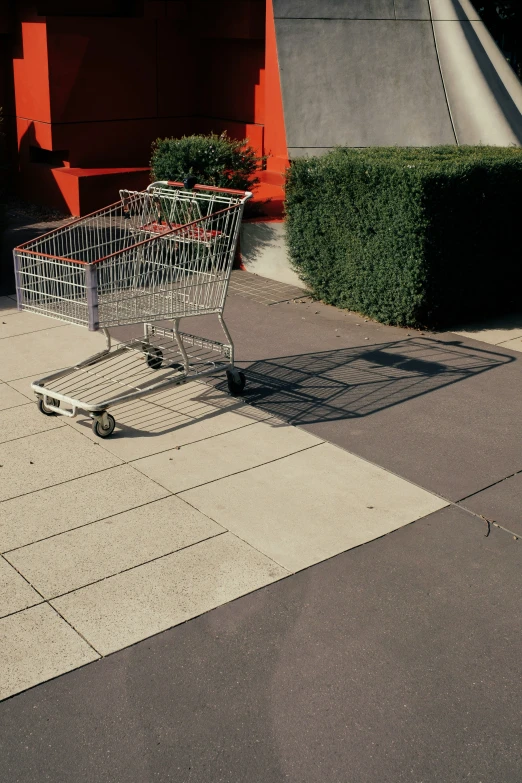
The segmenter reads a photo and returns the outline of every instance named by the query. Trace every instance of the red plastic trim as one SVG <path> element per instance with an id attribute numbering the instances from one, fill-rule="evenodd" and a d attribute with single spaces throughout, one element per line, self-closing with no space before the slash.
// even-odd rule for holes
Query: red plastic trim
<path id="1" fill-rule="evenodd" d="M 197 184 L 191 189 L 198 190 L 209 191 L 213 192 L 226 193 L 236 195 L 240 195 L 244 196 L 247 191 L 245 191 L 234 189 L 221 188 L 216 186 L 209 186 Z M 184 184 L 180 182 L 168 181 L 167 185 L 177 187 L 184 188 Z"/>

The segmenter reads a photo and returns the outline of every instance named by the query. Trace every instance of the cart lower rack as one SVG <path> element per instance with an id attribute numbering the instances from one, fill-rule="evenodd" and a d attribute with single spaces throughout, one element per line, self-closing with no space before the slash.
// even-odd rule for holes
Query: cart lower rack
<path id="1" fill-rule="evenodd" d="M 234 367 L 234 344 L 222 316 L 243 210 L 251 193 L 196 185 L 188 188 L 179 183 L 154 183 L 143 193 L 120 191 L 122 201 L 14 249 L 18 308 L 106 333 L 106 349 L 69 368 L 33 382 L 40 411 L 46 415 L 74 416 L 82 409 L 93 418 L 93 431 L 102 438 L 112 435 L 116 422 L 108 410 L 113 405 L 156 392 L 167 386 L 225 371 L 231 394 L 242 393 L 246 377 Z M 181 317 L 216 314 L 226 337 L 223 343 L 179 331 Z M 110 326 L 144 323 L 144 335 L 122 343 L 111 343 Z M 162 328 L 153 322 L 172 320 L 172 328 Z"/>
<path id="2" fill-rule="evenodd" d="M 102 438 L 109 437 L 114 431 L 116 424 L 114 417 L 107 411 L 111 407 L 150 394 L 156 393 L 169 386 L 182 384 L 188 380 L 197 379 L 220 372 L 226 372 L 229 391 L 235 396 L 241 394 L 245 385 L 245 375 L 233 366 L 233 342 L 223 343 L 194 335 L 179 332 L 177 325 L 171 329 L 159 327 L 153 324 L 145 324 L 143 337 L 112 345 L 110 335 L 107 330 L 107 346 L 105 350 L 72 367 L 60 371 L 32 383 L 31 387 L 36 394 L 39 410 L 46 415 L 62 415 L 74 417 L 80 409 L 86 412 L 92 417 L 92 427 L 95 434 Z M 62 408 L 62 403 L 71 407 Z"/>

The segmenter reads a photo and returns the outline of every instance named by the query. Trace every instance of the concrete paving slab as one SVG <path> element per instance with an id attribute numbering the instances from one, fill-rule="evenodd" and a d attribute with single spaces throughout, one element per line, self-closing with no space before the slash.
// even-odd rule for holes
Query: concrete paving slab
<path id="1" fill-rule="evenodd" d="M 185 446 L 182 450 L 175 449 L 134 462 L 134 467 L 160 484 L 175 493 L 216 480 L 283 457 L 321 443 L 321 440 L 301 430 L 273 420 L 272 422 L 262 422 Z"/>
<path id="2" fill-rule="evenodd" d="M 0 445 L 0 463 L 1 467 L 0 500 L 5 500 L 103 470 L 119 464 L 120 460 L 105 450 L 93 444 L 69 427 L 61 427 L 57 429 L 26 437 Z"/>
<path id="3" fill-rule="evenodd" d="M 201 783 L 259 783 L 378 782 L 411 783 L 467 780 L 485 783 L 520 783 L 520 546 L 496 528 L 487 539 L 481 523 L 463 510 L 451 507 L 370 543 L 292 576 L 100 661 L 4 702 L 0 711 L 3 744 L 0 759 L 0 778 L 13 783 L 42 783 L 42 768 L 51 781 L 146 783 L 171 779 Z"/>
<path id="4" fill-rule="evenodd" d="M 0 659 L 2 663 L 0 670 L 0 699 L 4 699 L 25 689 L 96 660 L 99 656 L 48 604 L 42 604 L 2 619 L 0 623 Z"/>
<path id="5" fill-rule="evenodd" d="M 180 496 L 288 570 L 294 572 L 385 534 L 445 506 L 447 502 L 330 444 L 322 444 L 257 468 L 184 492 Z"/>
<path id="6" fill-rule="evenodd" d="M 6 559 L 47 598 L 52 598 L 153 560 L 224 532 L 223 528 L 200 513 L 179 498 L 167 497 L 132 510 L 16 550 L 5 555 Z"/>
<path id="7" fill-rule="evenodd" d="M 5 552 L 121 513 L 145 505 L 168 495 L 167 491 L 130 466 L 122 465 L 88 475 L 5 501 L 0 504 L 0 551 Z"/>
<path id="8" fill-rule="evenodd" d="M 284 569 L 228 532 L 201 543 L 84 588 L 52 601 L 52 605 L 98 650 L 105 655 L 141 640 L 281 578 L 288 574 Z"/>
<path id="9" fill-rule="evenodd" d="M 252 420 L 257 421 L 269 418 L 270 414 L 246 404 L 241 397 L 233 397 L 228 393 L 212 385 L 198 382 L 191 382 L 178 386 L 169 388 L 147 397 L 146 400 L 194 419 L 200 419 L 210 414 L 215 414 L 220 411 L 231 411 L 246 416 Z M 220 386 L 225 386 L 222 381 Z"/>
<path id="10" fill-rule="evenodd" d="M 103 448 L 127 462 L 211 437 L 239 428 L 251 425 L 256 421 L 251 418 L 234 412 L 215 409 L 198 420 L 172 410 L 168 409 L 142 399 L 126 405 L 116 406 L 110 410 L 116 418 L 117 427 L 113 435 L 103 442 Z M 101 440 L 92 432 L 90 419 L 79 416 L 74 420 L 69 420 L 71 427 L 81 432 L 94 442 Z"/>
<path id="11" fill-rule="evenodd" d="M 19 405 L 15 408 L 11 407 L 0 411 L 0 443 L 4 443 L 27 436 L 59 428 L 65 426 L 65 419 L 60 417 L 52 417 L 44 415 L 38 411 L 37 407 L 34 403 L 30 403 L 23 397 L 23 404 Z M 13 390 L 11 390 L 13 394 L 18 394 Z"/>
<path id="12" fill-rule="evenodd" d="M 513 339 L 522 337 L 522 314 L 514 314 L 500 318 L 494 319 L 482 324 L 472 324 L 463 328 L 452 330 L 452 333 L 468 338 L 495 345 L 501 344 Z"/>
<path id="13" fill-rule="evenodd" d="M 96 353 L 105 347 L 105 339 L 101 333 L 90 333 L 85 329 L 72 325 L 68 325 L 58 329 L 54 327 L 24 335 L 19 335 L 2 344 L 2 361 L 0 365 L 0 380 L 7 381 L 33 376 L 33 380 L 48 373 L 72 365 Z"/>
<path id="14" fill-rule="evenodd" d="M 27 312 L 17 312 L 7 314 L 5 318 L 0 317 L 0 339 L 4 339 L 18 335 L 56 328 L 65 327 L 64 323 L 42 316 Z M 2 310 L 1 317 L 5 314 Z"/>
<path id="15" fill-rule="evenodd" d="M 11 387 L 10 385 L 0 382 L 0 411 L 15 407 L 27 403 L 27 397 L 22 394 Z"/>
<path id="16" fill-rule="evenodd" d="M 0 311 L 1 315 L 5 315 L 18 312 L 16 301 L 10 297 L 6 296 L 0 296 Z"/>
<path id="17" fill-rule="evenodd" d="M 25 401 L 29 400 L 34 402 L 36 399 L 35 395 L 31 388 L 31 384 L 35 379 L 35 375 L 29 375 L 31 376 L 10 381 L 8 384 L 4 384 L 24 396 Z"/>
<path id="18" fill-rule="evenodd" d="M 43 601 L 42 596 L 34 590 L 28 582 L 2 557 L 0 557 L 0 617 L 2 617 L 20 611 Z"/>
<path id="19" fill-rule="evenodd" d="M 522 473 L 519 473 L 460 502 L 462 506 L 484 517 L 491 522 L 495 522 L 522 537 Z"/>
<path id="20" fill-rule="evenodd" d="M 507 341 L 499 344 L 503 348 L 515 351 L 522 352 L 522 336 Z"/>

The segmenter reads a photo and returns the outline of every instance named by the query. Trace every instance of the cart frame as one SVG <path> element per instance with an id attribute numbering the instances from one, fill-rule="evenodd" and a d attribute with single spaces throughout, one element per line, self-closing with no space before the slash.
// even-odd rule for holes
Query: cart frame
<path id="1" fill-rule="evenodd" d="M 94 433 L 100 437 L 109 437 L 115 429 L 115 419 L 107 410 L 112 406 L 160 391 L 166 387 L 225 371 L 231 395 L 242 394 L 246 376 L 234 366 L 234 344 L 223 317 L 223 312 L 244 204 L 253 195 L 249 192 L 198 185 L 189 185 L 191 195 L 181 194 L 180 189 L 187 186 L 177 182 L 155 182 L 142 192 L 120 191 L 121 202 L 75 221 L 16 248 L 14 252 L 18 307 L 103 332 L 106 339 L 105 349 L 74 365 L 34 381 L 31 386 L 36 395 L 39 410 L 46 415 L 75 417 L 80 409 L 91 416 Z M 98 259 L 86 261 L 82 258 L 65 257 L 43 252 L 58 241 L 61 247 L 67 247 L 67 229 L 85 231 L 85 221 L 111 218 L 114 213 L 130 223 L 122 224 L 139 239 Z M 138 302 L 128 319 L 123 321 L 117 307 L 118 317 L 112 325 L 144 323 L 144 337 L 114 344 L 103 317 L 114 320 L 109 309 L 103 310 L 103 290 L 95 265 L 109 261 L 109 279 L 115 288 L 110 293 L 117 305 L 118 284 L 134 305 L 133 294 Z M 66 284 L 75 297 L 80 289 L 82 320 L 72 318 L 52 279 L 33 271 L 39 262 L 45 270 L 55 265 L 74 264 L 86 281 L 83 288 L 69 275 Z M 179 331 L 180 318 L 216 313 L 226 341 L 220 342 Z M 176 251 L 179 259 L 174 271 L 162 262 L 160 285 L 152 292 L 137 287 L 137 269 L 154 269 L 154 252 L 163 260 L 173 258 Z M 133 253 L 139 260 L 139 267 L 134 260 L 134 288 L 128 286 L 128 278 L 119 279 L 118 262 L 128 265 Z M 147 320 L 139 318 L 139 297 L 148 304 L 152 300 L 156 307 Z M 188 203 L 197 205 L 197 219 L 184 223 L 174 221 L 186 215 Z M 164 279 L 185 282 L 185 286 L 165 285 Z M 172 328 L 159 327 L 154 321 L 172 321 Z M 156 207 L 161 198 L 164 203 L 154 215 L 149 208 L 152 203 Z M 104 382 L 113 392 L 101 398 Z M 144 246 L 148 254 L 145 265 L 139 254 Z M 203 272 L 198 266 L 200 258 L 210 271 Z M 201 214 L 199 199 L 207 211 L 206 215 Z M 148 211 L 135 209 L 144 202 Z M 173 198 L 171 187 L 179 190 Z M 121 232 L 121 220 L 115 230 Z"/>

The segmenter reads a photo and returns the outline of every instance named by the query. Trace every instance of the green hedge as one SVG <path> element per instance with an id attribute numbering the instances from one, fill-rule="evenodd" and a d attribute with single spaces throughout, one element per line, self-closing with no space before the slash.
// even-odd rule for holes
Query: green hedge
<path id="1" fill-rule="evenodd" d="M 440 326 L 515 310 L 521 307 L 522 266 L 519 215 L 522 184 L 522 150 L 518 148 L 478 147 L 438 147 L 434 148 L 372 148 L 357 150 L 340 148 L 322 157 L 295 159 L 288 173 L 286 191 L 287 233 L 291 258 L 296 271 L 318 297 L 329 303 L 360 312 L 382 322 L 406 326 Z"/>
<path id="2" fill-rule="evenodd" d="M 248 139 L 240 141 L 232 139 L 224 134 L 195 135 L 178 138 L 157 139 L 152 146 L 151 171 L 153 181 L 183 181 L 190 176 L 195 176 L 198 182 L 202 184 L 246 190 L 252 189 L 259 181 L 256 174 L 262 160 L 248 144 Z"/>

